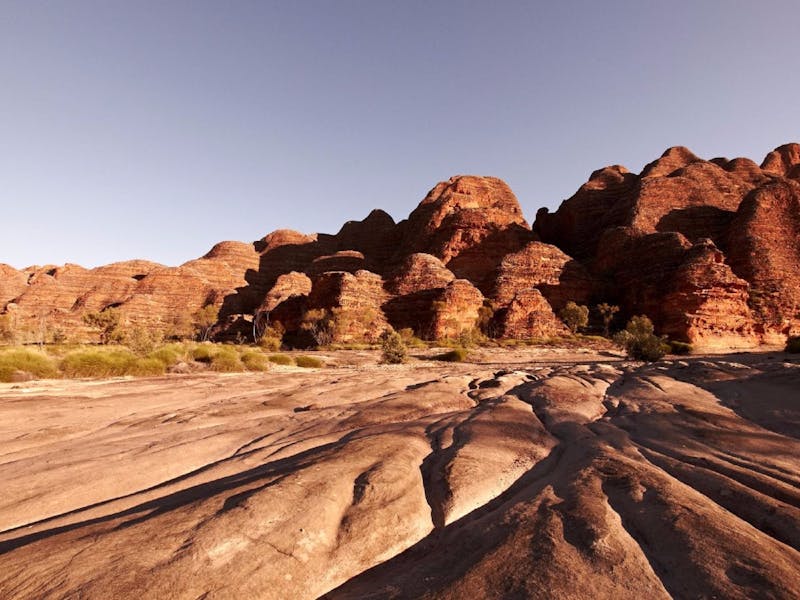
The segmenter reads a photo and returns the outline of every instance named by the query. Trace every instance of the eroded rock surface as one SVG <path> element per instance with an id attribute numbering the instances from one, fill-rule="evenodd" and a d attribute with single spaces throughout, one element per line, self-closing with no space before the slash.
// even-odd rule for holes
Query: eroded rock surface
<path id="1" fill-rule="evenodd" d="M 479 364 L 382 367 L 362 365 L 314 372 L 279 370 L 267 374 L 192 376 L 109 382 L 43 382 L 0 386 L 0 472 L 5 488 L 0 500 L 0 596 L 7 598 L 229 598 L 401 598 L 752 597 L 795 598 L 800 594 L 800 473 L 796 457 L 800 454 L 800 366 L 761 355 L 695 359 L 641 366 L 584 354 L 582 363 L 549 362 L 546 355 L 532 354 L 501 369 Z M 329 361 L 349 360 L 344 352 Z"/>

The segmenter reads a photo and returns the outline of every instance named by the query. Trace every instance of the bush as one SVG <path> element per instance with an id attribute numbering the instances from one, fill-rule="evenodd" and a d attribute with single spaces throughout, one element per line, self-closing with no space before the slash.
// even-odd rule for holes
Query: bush
<path id="1" fill-rule="evenodd" d="M 202 344 L 191 349 L 190 354 L 192 359 L 199 362 L 210 364 L 215 353 L 213 346 L 209 344 Z"/>
<path id="2" fill-rule="evenodd" d="M 60 367 L 64 375 L 68 377 L 100 377 L 121 376 L 134 373 L 137 356 L 127 349 L 104 349 L 94 348 L 79 350 L 69 353 L 62 359 Z M 162 373 L 164 368 L 160 362 Z"/>
<path id="3" fill-rule="evenodd" d="M 249 350 L 242 353 L 241 360 L 245 367 L 249 371 L 265 371 L 269 369 L 270 362 L 265 354 L 256 350 Z"/>
<path id="4" fill-rule="evenodd" d="M 215 371 L 222 372 L 238 372 L 244 370 L 244 365 L 241 360 L 238 353 L 234 348 L 228 347 L 219 348 L 211 357 L 210 368 Z"/>
<path id="5" fill-rule="evenodd" d="M 290 356 L 283 354 L 275 354 L 268 357 L 269 362 L 279 365 L 286 366 L 294 365 L 294 360 Z"/>
<path id="6" fill-rule="evenodd" d="M 573 334 L 588 324 L 588 320 L 589 310 L 587 306 L 583 305 L 578 305 L 574 302 L 570 301 L 559 313 L 559 317 L 567 326 Z"/>
<path id="7" fill-rule="evenodd" d="M 120 322 L 121 316 L 118 308 L 107 308 L 103 310 L 91 312 L 84 314 L 83 319 L 88 326 L 99 331 L 100 344 L 107 344 L 113 341 L 117 341 L 122 337 L 122 333 L 120 329 Z"/>
<path id="8" fill-rule="evenodd" d="M 259 339 L 258 344 L 260 347 L 268 351 L 275 351 L 280 349 L 282 344 L 282 337 L 278 337 L 266 334 Z"/>
<path id="9" fill-rule="evenodd" d="M 181 359 L 181 355 L 176 348 L 170 345 L 161 347 L 154 350 L 148 354 L 147 358 L 155 359 L 161 362 L 166 367 L 170 367 L 177 363 Z"/>
<path id="10" fill-rule="evenodd" d="M 381 343 L 382 361 L 387 364 L 400 364 L 406 361 L 407 355 L 407 349 L 401 335 L 397 332 L 387 330 L 381 336 Z"/>
<path id="11" fill-rule="evenodd" d="M 670 353 L 676 355 L 687 355 L 691 354 L 692 348 L 691 344 L 679 341 L 670 340 L 668 344 L 670 348 Z"/>
<path id="12" fill-rule="evenodd" d="M 218 320 L 219 312 L 219 308 L 212 304 L 208 304 L 193 313 L 192 318 L 192 324 L 200 341 L 205 341 L 209 339 L 210 332 Z"/>
<path id="13" fill-rule="evenodd" d="M 320 368 L 324 367 L 324 362 L 317 358 L 304 355 L 300 355 L 295 358 L 295 362 L 298 367 L 309 368 Z"/>
<path id="14" fill-rule="evenodd" d="M 785 348 L 785 352 L 790 353 L 800 353 L 800 336 L 790 336 L 787 340 L 786 346 Z"/>
<path id="15" fill-rule="evenodd" d="M 633 359 L 651 362 L 660 360 L 671 348 L 664 339 L 655 335 L 652 321 L 646 315 L 632 317 L 624 330 L 615 335 L 614 340 L 617 344 L 625 348 L 628 355 Z"/>
<path id="16" fill-rule="evenodd" d="M 415 335 L 413 328 L 403 328 L 397 332 L 400 336 L 404 344 L 408 347 L 417 348 L 421 348 L 426 347 L 425 342 Z"/>
<path id="17" fill-rule="evenodd" d="M 134 326 L 124 331 L 123 340 L 130 350 L 139 355 L 145 355 L 153 351 L 158 344 L 163 342 L 163 334 L 159 332 L 149 330 L 139 326 Z"/>
<path id="18" fill-rule="evenodd" d="M 54 363 L 48 356 L 41 352 L 27 349 L 13 349 L 4 351 L 0 353 L 0 381 L 5 382 L 9 382 L 13 380 L 15 371 L 22 371 L 30 374 L 37 378 L 51 378 L 57 376 L 57 371 Z"/>
<path id="19" fill-rule="evenodd" d="M 463 362 L 468 357 L 469 351 L 462 347 L 458 347 L 434 358 L 436 360 L 448 362 Z"/>
<path id="20" fill-rule="evenodd" d="M 161 361 L 155 358 L 136 358 L 131 364 L 126 373 L 126 375 L 142 376 L 148 376 L 163 375 L 166 370 L 166 365 Z"/>

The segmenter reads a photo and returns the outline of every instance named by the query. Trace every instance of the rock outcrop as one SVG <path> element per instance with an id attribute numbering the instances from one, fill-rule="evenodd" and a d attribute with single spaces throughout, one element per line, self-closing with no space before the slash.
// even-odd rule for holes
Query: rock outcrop
<path id="1" fill-rule="evenodd" d="M 480 310 L 483 306 L 484 298 L 480 291 L 468 281 L 463 279 L 456 279 L 451 282 L 439 293 L 435 296 L 432 305 L 432 318 L 429 329 L 424 337 L 431 339 L 453 338 L 464 332 L 469 332 L 477 326 Z"/>
<path id="2" fill-rule="evenodd" d="M 555 245 L 584 265 L 593 278 L 594 298 L 619 304 L 626 316 L 645 313 L 655 321 L 658 330 L 708 349 L 778 343 L 800 328 L 796 307 L 800 304 L 800 253 L 797 241 L 800 237 L 797 172 L 800 161 L 800 145 L 790 143 L 771 152 L 760 166 L 744 158 L 703 160 L 684 148 L 671 148 L 636 176 L 619 167 L 609 167 L 598 172 L 553 214 L 541 209 L 533 228 L 543 241 Z"/>
<path id="3" fill-rule="evenodd" d="M 672 290 L 663 298 L 663 317 L 661 331 L 672 338 L 691 342 L 698 346 L 713 349 L 727 350 L 739 347 L 752 347 L 760 343 L 754 328 L 753 316 L 748 303 L 749 283 L 735 276 L 722 253 L 718 250 L 711 240 L 702 240 L 686 251 L 684 262 L 675 271 Z"/>
<path id="4" fill-rule="evenodd" d="M 569 331 L 561 320 L 554 313 L 551 306 L 538 289 L 529 289 L 517 292 L 506 307 L 499 310 L 495 316 L 494 332 L 497 337 L 522 339 L 539 338 L 568 335 Z"/>
<path id="5" fill-rule="evenodd" d="M 382 279 L 379 275 L 362 269 L 354 274 L 341 271 L 325 273 L 314 279 L 307 303 L 308 318 L 314 322 L 309 325 L 329 328 L 329 341 L 333 343 L 367 340 L 375 343 L 383 331 L 390 328 L 381 308 L 386 298 Z"/>
<path id="6" fill-rule="evenodd" d="M 220 308 L 219 337 L 252 336 L 253 323 L 263 312 L 279 320 L 290 335 L 308 326 L 307 311 L 334 313 L 347 323 L 338 329 L 338 340 L 374 339 L 383 328 L 410 328 L 424 338 L 448 337 L 481 323 L 498 336 L 549 336 L 564 332 L 554 315 L 569 301 L 590 305 L 605 302 L 621 306 L 620 320 L 647 313 L 659 331 L 709 349 L 780 343 L 800 329 L 800 144 L 788 144 L 771 151 L 760 166 L 747 158 L 703 160 L 684 147 L 671 148 L 636 175 L 618 164 L 598 170 L 556 212 L 541 209 L 531 230 L 511 189 L 498 178 L 461 175 L 435 185 L 406 220 L 396 223 L 389 214 L 375 209 L 362 221 L 349 221 L 334 235 L 278 230 L 253 243 L 221 242 L 204 256 L 175 268 L 135 260 L 89 270 L 76 265 L 33 267 L 21 271 L 0 264 L 0 312 L 14 313 L 14 322 L 31 330 L 43 320 L 76 338 L 89 335 L 81 319 L 86 312 L 118 306 L 127 324 L 160 329 L 210 303 Z"/>
<path id="7" fill-rule="evenodd" d="M 18 270 L 6 264 L 0 263 L 0 311 L 4 308 L 7 303 L 12 301 L 25 291 L 30 274 Z"/>
<path id="8" fill-rule="evenodd" d="M 535 241 L 525 246 L 522 250 L 506 255 L 501 262 L 496 275 L 492 297 L 500 306 L 507 306 L 517 293 L 536 288 L 543 294 L 554 309 L 559 310 L 569 301 L 584 303 L 589 302 L 596 286 L 591 276 L 583 265 L 570 257 L 555 246 Z"/>
<path id="9" fill-rule="evenodd" d="M 398 256 L 402 257 L 415 253 L 427 253 L 439 258 L 457 277 L 469 280 L 482 290 L 491 288 L 491 278 L 498 264 L 507 253 L 516 251 L 533 238 L 515 195 L 503 181 L 492 177 L 458 176 L 436 185 L 402 225 L 404 234 Z"/>

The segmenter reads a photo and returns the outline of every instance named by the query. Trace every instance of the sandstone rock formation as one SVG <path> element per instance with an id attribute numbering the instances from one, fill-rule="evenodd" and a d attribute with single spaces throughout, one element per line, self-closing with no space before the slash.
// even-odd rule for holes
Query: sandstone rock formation
<path id="1" fill-rule="evenodd" d="M 365 340 L 373 342 L 377 341 L 381 333 L 390 327 L 380 308 L 386 299 L 382 278 L 377 274 L 361 269 L 354 274 L 342 271 L 328 272 L 315 278 L 306 305 L 308 310 L 318 312 L 310 316 L 313 321 L 332 317 L 330 343 Z"/>
<path id="2" fill-rule="evenodd" d="M 553 244 L 583 263 L 595 280 L 594 295 L 621 305 L 627 316 L 638 313 L 648 314 L 663 332 L 708 348 L 736 345 L 753 346 L 763 343 L 780 343 L 789 334 L 800 329 L 797 313 L 800 264 L 797 243 L 800 233 L 797 204 L 798 190 L 794 177 L 800 156 L 798 144 L 788 144 L 771 152 L 760 167 L 748 159 L 703 161 L 685 148 L 671 148 L 636 176 L 617 166 L 599 171 L 553 214 L 541 209 L 533 228 L 545 242 Z M 713 240 L 715 251 L 691 253 L 692 244 Z"/>
<path id="3" fill-rule="evenodd" d="M 499 179 L 491 177 L 457 176 L 434 187 L 402 225 L 404 234 L 399 256 L 420 252 L 431 254 L 441 260 L 457 277 L 467 279 L 481 289 L 489 289 L 494 270 L 505 255 L 518 249 L 533 237 L 516 198 L 508 186 Z"/>
<path id="4" fill-rule="evenodd" d="M 781 180 L 754 190 L 742 203 L 730 228 L 728 240 L 730 263 L 735 273 L 749 282 L 751 286 L 749 300 L 755 314 L 757 326 L 766 334 L 770 334 L 780 342 L 784 336 L 800 331 L 800 184 L 787 180 Z"/>
<path id="5" fill-rule="evenodd" d="M 571 300 L 580 303 L 586 303 L 591 299 L 596 284 L 584 266 L 564 253 L 555 246 L 536 241 L 528 243 L 521 251 L 505 255 L 497 271 L 492 298 L 501 306 L 507 305 L 514 297 L 519 292 L 536 288 L 545 296 L 554 309 L 559 310 Z"/>
<path id="6" fill-rule="evenodd" d="M 702 240 L 686 251 L 684 262 L 676 270 L 672 279 L 672 289 L 663 299 L 662 332 L 674 338 L 691 340 L 695 345 L 709 349 L 728 350 L 732 348 L 753 346 L 758 345 L 759 340 L 754 329 L 753 315 L 748 304 L 749 283 L 735 275 L 725 260 L 723 253 L 718 250 L 711 240 Z"/>
<path id="7" fill-rule="evenodd" d="M 479 317 L 479 312 L 483 305 L 484 298 L 480 291 L 468 281 L 464 279 L 454 279 L 443 290 L 435 295 L 432 305 L 432 319 L 426 337 L 428 339 L 438 339 L 453 338 L 464 332 L 469 332 L 476 328 Z"/>
<path id="8" fill-rule="evenodd" d="M 25 272 L 19 271 L 8 265 L 0 263 L 0 311 L 4 308 L 7 303 L 13 300 L 25 290 L 29 277 Z"/>
<path id="9" fill-rule="evenodd" d="M 683 147 L 670 148 L 637 175 L 618 165 L 600 169 L 553 213 L 541 209 L 531 230 L 511 189 L 494 177 L 457 176 L 436 185 L 406 220 L 397 223 L 384 211 L 374 210 L 363 221 L 349 221 L 334 235 L 278 230 L 251 244 L 223 241 L 200 259 L 172 268 L 137 260 L 88 270 L 76 265 L 36 267 L 22 271 L 0 265 L 0 312 L 14 313 L 14 321 L 31 330 L 45 318 L 50 328 L 58 328 L 77 338 L 88 335 L 81 318 L 88 311 L 119 307 L 127 323 L 152 328 L 164 327 L 210 303 L 221 308 L 217 337 L 252 337 L 253 320 L 266 310 L 296 333 L 307 310 L 336 311 L 354 316 L 361 306 L 374 324 L 346 328 L 348 341 L 384 327 L 410 328 L 423 337 L 450 335 L 474 323 L 475 311 L 493 311 L 494 335 L 557 335 L 561 328 L 552 316 L 570 300 L 589 305 L 605 302 L 621 306 L 620 321 L 636 314 L 648 314 L 659 332 L 709 348 L 779 344 L 788 335 L 800 332 L 800 144 L 787 144 L 768 154 L 761 166 L 746 158 L 704 160 Z M 367 297 L 358 301 L 356 290 L 362 288 Z"/>
<path id="10" fill-rule="evenodd" d="M 499 310 L 495 316 L 495 325 L 493 331 L 498 337 L 522 339 L 539 338 L 545 338 L 569 334 L 568 329 L 561 320 L 556 317 L 550 305 L 539 290 L 534 288 L 517 292 L 506 307 Z"/>

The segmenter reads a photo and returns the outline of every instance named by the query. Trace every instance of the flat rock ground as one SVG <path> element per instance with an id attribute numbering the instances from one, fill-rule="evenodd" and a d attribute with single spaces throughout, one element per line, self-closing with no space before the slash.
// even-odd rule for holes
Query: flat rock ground
<path id="1" fill-rule="evenodd" d="M 700 357 L 643 365 L 588 351 L 478 351 L 473 362 L 462 364 L 418 362 L 400 366 L 377 366 L 375 354 L 338 352 L 327 356 L 338 368 L 307 370 L 281 368 L 258 374 L 173 376 L 151 379 L 103 381 L 52 381 L 0 386 L 0 598 L 459 598 L 799 598 L 800 587 L 800 365 L 781 354 Z"/>

